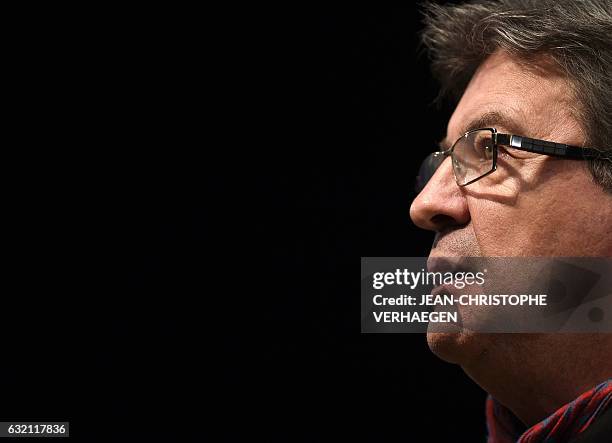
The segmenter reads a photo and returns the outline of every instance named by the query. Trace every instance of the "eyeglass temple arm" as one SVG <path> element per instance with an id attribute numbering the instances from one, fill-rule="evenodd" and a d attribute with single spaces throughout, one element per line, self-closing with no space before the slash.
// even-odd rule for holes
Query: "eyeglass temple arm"
<path id="1" fill-rule="evenodd" d="M 524 137 L 508 134 L 496 133 L 496 143 L 502 145 L 525 151 L 549 155 L 575 159 L 605 158 L 606 152 L 597 149 L 584 147 L 579 147 L 558 143 Z"/>

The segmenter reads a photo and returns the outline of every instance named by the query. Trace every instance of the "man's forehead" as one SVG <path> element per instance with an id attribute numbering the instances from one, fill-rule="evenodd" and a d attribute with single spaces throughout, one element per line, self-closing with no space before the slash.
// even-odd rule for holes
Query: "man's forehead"
<path id="1" fill-rule="evenodd" d="M 452 142 L 468 130 L 477 128 L 494 126 L 521 135 L 534 135 L 531 130 L 542 123 L 547 114 L 551 115 L 554 107 L 569 100 L 569 89 L 566 81 L 550 71 L 530 67 L 503 51 L 498 51 L 485 60 L 475 73 L 449 122 L 447 130 L 447 138 L 444 143 Z"/>

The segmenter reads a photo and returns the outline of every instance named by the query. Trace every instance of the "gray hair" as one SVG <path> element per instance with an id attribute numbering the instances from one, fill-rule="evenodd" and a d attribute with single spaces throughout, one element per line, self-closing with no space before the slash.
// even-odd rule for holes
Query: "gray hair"
<path id="1" fill-rule="evenodd" d="M 545 56 L 553 61 L 568 78 L 578 105 L 575 112 L 585 132 L 586 144 L 606 151 L 607 159 L 591 160 L 589 166 L 595 182 L 612 194 L 612 161 L 609 156 L 612 151 L 612 0 L 485 0 L 456 5 L 425 4 L 422 40 L 430 55 L 433 74 L 441 82 L 441 95 L 458 99 L 465 89 L 471 77 L 486 57 L 501 48 L 523 61 L 538 63 Z"/>

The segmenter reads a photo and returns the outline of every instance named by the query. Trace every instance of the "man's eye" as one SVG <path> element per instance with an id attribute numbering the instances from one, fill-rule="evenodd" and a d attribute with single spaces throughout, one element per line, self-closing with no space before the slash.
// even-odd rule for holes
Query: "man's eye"
<path id="1" fill-rule="evenodd" d="M 493 142 L 491 138 L 482 138 L 477 140 L 475 144 L 475 148 L 482 157 L 483 159 L 488 160 L 492 160 L 493 156 Z"/>

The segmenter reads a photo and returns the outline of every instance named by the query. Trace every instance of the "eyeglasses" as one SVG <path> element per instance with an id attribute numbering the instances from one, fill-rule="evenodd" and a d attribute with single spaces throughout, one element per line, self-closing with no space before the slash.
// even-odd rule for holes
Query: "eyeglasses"
<path id="1" fill-rule="evenodd" d="M 416 183 L 416 189 L 417 193 L 421 192 L 446 157 L 450 155 L 457 185 L 461 187 L 466 186 L 494 172 L 497 168 L 498 146 L 505 146 L 524 151 L 576 160 L 586 160 L 596 158 L 602 158 L 604 151 L 597 149 L 572 146 L 564 144 L 529 138 L 515 135 L 498 133 L 495 128 L 479 128 L 467 132 L 454 143 L 449 149 L 431 153 L 423 162 L 420 168 Z"/>

